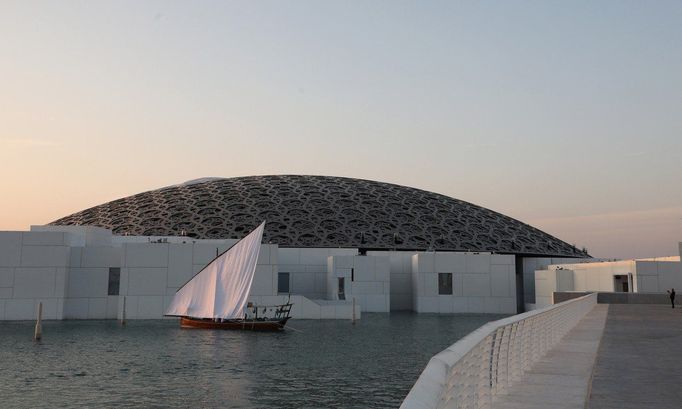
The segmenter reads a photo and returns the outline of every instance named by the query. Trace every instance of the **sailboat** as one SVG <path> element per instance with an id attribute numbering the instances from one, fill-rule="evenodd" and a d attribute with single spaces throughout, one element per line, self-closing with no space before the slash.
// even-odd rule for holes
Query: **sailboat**
<path id="1" fill-rule="evenodd" d="M 283 330 L 289 318 L 292 305 L 289 301 L 285 304 L 273 306 L 256 306 L 248 302 L 261 244 L 265 221 L 248 235 L 210 262 L 186 283 L 178 289 L 165 315 L 180 317 L 180 325 L 184 328 L 225 329 L 272 331 Z"/>

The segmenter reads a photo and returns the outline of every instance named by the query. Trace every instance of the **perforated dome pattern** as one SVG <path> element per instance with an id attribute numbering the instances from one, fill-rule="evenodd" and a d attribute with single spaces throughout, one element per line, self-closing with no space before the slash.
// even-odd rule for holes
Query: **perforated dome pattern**
<path id="1" fill-rule="evenodd" d="M 167 236 L 184 234 L 198 239 L 241 238 L 263 221 L 267 221 L 263 240 L 285 247 L 344 247 L 348 248 L 474 251 L 490 251 L 502 253 L 582 257 L 587 255 L 559 239 L 509 217 L 463 201 L 418 189 L 373 181 L 338 177 L 285 175 L 281 176 L 258 176 L 223 179 L 203 179 L 195 182 L 158 189 L 109 202 L 54 221 L 51 225 L 92 225 L 111 229 L 117 235 Z"/>

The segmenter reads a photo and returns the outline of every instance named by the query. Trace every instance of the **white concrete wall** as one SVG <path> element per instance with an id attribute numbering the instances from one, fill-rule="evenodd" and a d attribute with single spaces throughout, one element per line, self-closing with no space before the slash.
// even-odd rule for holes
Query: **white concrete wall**
<path id="1" fill-rule="evenodd" d="M 638 292 L 666 292 L 670 288 L 682 289 L 682 263 L 678 262 L 642 261 L 636 259 L 635 264 L 635 281 L 638 288 Z"/>
<path id="2" fill-rule="evenodd" d="M 43 302 L 43 319 L 63 319 L 64 305 L 68 276 L 68 267 L 70 259 L 69 234 L 62 232 L 0 232 L 0 320 L 32 320 L 36 318 L 38 302 Z"/>
<path id="3" fill-rule="evenodd" d="M 350 300 L 354 297 L 363 312 L 390 312 L 390 267 L 389 258 L 385 256 L 329 256 L 328 261 L 328 298 L 333 300 L 338 298 L 338 277 L 344 277 L 346 300 Z"/>
<path id="4" fill-rule="evenodd" d="M 113 319 L 117 318 L 118 302 L 118 296 L 108 296 L 109 267 L 121 267 L 121 249 L 117 247 L 105 246 L 93 246 L 91 247 L 71 247 L 68 275 L 67 297 L 64 306 L 64 319 Z"/>
<path id="5" fill-rule="evenodd" d="M 94 246 L 110 246 L 114 237 L 111 230 L 92 226 L 52 226 L 47 225 L 43 226 L 31 226 L 30 231 L 33 232 L 50 232 L 65 233 L 65 244 L 73 247 Z"/>
<path id="6" fill-rule="evenodd" d="M 195 241 L 183 243 L 146 243 L 142 242 L 122 243 L 122 254 L 120 296 L 126 296 L 126 318 L 131 319 L 155 319 L 162 318 L 176 291 L 219 254 L 223 252 L 234 244 L 237 240 L 213 240 L 209 241 Z M 277 245 L 261 245 L 261 248 L 252 286 L 251 297 L 277 295 Z M 122 317 L 123 303 L 119 302 L 118 317 Z"/>
<path id="7" fill-rule="evenodd" d="M 412 257 L 413 267 L 414 304 L 416 312 L 447 313 L 516 313 L 516 295 L 515 260 L 513 255 L 495 255 L 487 253 L 423 253 L 419 252 Z M 453 273 L 453 295 L 438 295 L 438 273 Z"/>
<path id="8" fill-rule="evenodd" d="M 536 270 L 546 270 L 550 265 L 565 264 L 577 264 L 598 261 L 597 259 L 590 258 L 586 259 L 572 258 L 548 257 L 524 257 L 522 260 L 523 265 L 524 301 L 527 310 L 533 309 L 536 302 L 535 273 Z"/>
<path id="9" fill-rule="evenodd" d="M 286 272 L 290 273 L 290 292 L 293 294 L 299 294 L 311 299 L 328 299 L 327 257 L 335 255 L 354 255 L 358 254 L 357 249 L 317 248 L 279 248 L 277 263 L 279 272 Z"/>
<path id="10" fill-rule="evenodd" d="M 390 273 L 390 311 L 413 311 L 412 263 L 412 256 L 417 253 L 413 251 L 368 251 L 367 256 L 388 257 Z"/>
<path id="11" fill-rule="evenodd" d="M 633 292 L 648 293 L 646 292 L 662 293 L 671 288 L 682 288 L 682 264 L 678 261 L 621 260 L 620 261 L 549 265 L 548 269 L 535 271 L 536 307 L 546 306 L 552 304 L 552 291 L 589 291 L 614 292 L 614 276 L 633 274 Z"/>

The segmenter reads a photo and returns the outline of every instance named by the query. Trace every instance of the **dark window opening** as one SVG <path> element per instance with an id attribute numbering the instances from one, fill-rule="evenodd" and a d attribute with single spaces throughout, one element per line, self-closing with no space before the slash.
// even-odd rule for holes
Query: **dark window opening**
<path id="1" fill-rule="evenodd" d="M 453 295 L 453 284 L 452 273 L 438 273 L 438 295 Z"/>
<path id="2" fill-rule="evenodd" d="M 116 268 L 112 267 L 113 268 L 109 268 L 108 285 L 108 295 L 119 295 L 120 279 L 120 268 Z"/>
<path id="3" fill-rule="evenodd" d="M 290 291 L 290 274 L 287 272 L 279 272 L 278 275 L 278 293 L 289 293 Z"/>
<path id="4" fill-rule="evenodd" d="M 338 299 L 341 300 L 345 300 L 345 278 L 343 277 L 338 277 Z"/>
<path id="5" fill-rule="evenodd" d="M 351 268 L 351 281 L 354 282 L 354 268 Z"/>

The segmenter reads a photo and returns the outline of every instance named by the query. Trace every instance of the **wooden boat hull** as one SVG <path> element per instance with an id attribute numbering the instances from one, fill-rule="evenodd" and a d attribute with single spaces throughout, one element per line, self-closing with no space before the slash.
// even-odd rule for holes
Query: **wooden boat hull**
<path id="1" fill-rule="evenodd" d="M 281 319 L 259 320 L 228 320 L 220 323 L 210 319 L 200 319 L 188 317 L 181 317 L 180 323 L 182 328 L 207 329 L 236 330 L 270 331 L 279 331 L 283 330 L 287 322 L 290 317 L 286 317 Z"/>

